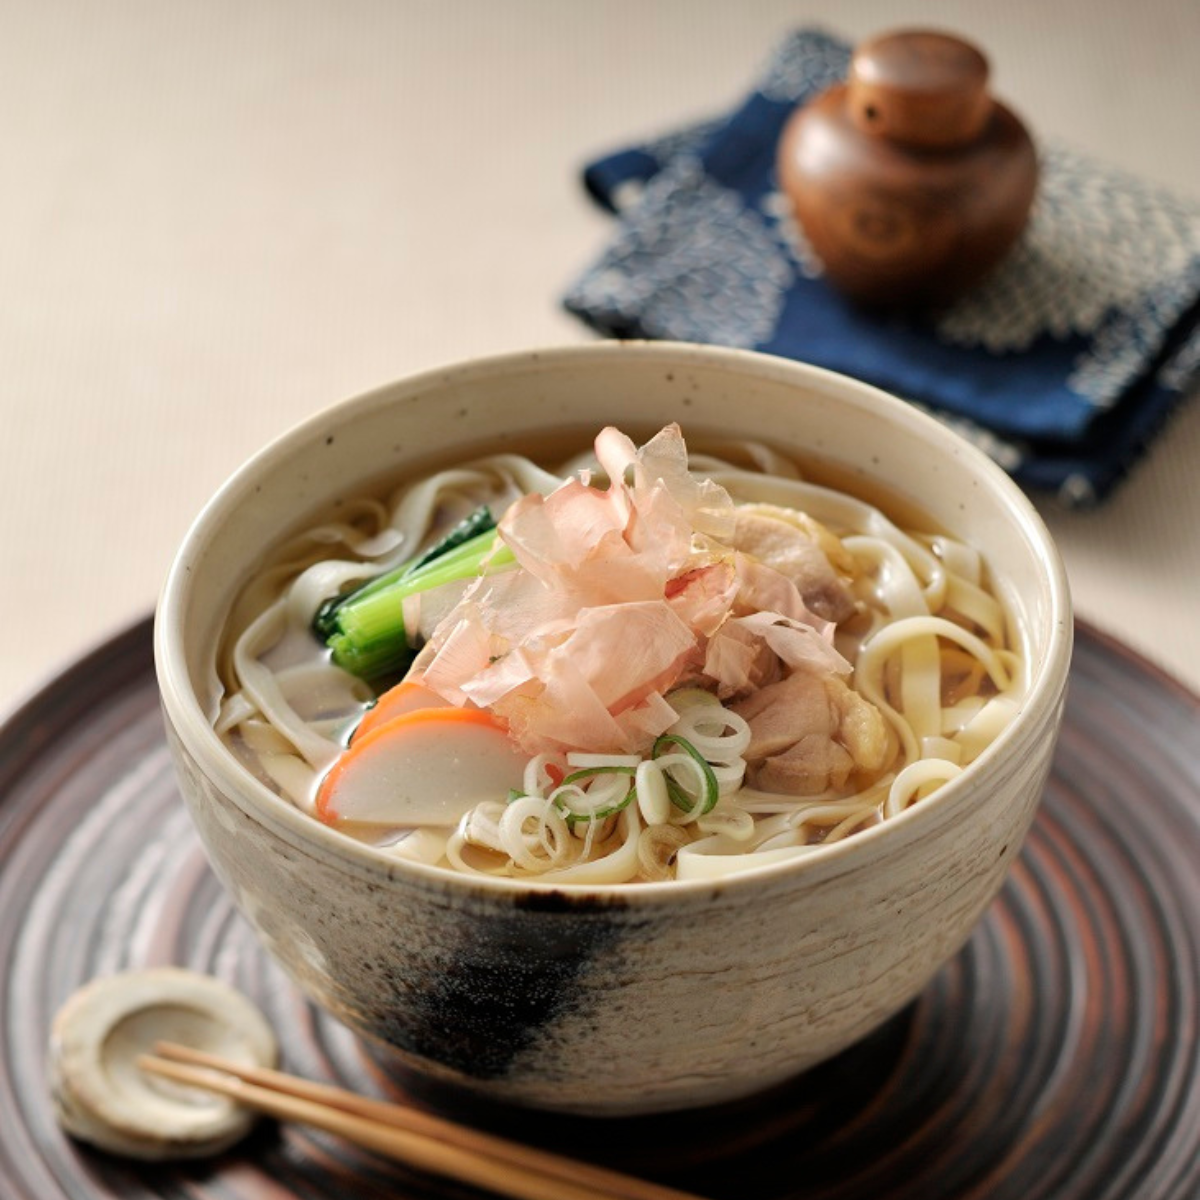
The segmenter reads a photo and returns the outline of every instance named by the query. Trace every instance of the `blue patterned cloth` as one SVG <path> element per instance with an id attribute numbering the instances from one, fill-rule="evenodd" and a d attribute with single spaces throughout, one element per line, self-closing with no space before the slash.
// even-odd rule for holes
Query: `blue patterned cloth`
<path id="1" fill-rule="evenodd" d="M 1060 146 L 1040 144 L 1041 180 L 1033 214 L 1018 246 L 988 279 L 941 315 L 920 319 L 868 314 L 847 301 L 827 283 L 778 186 L 773 165 L 778 137 L 794 107 L 845 76 L 850 47 L 828 34 L 808 29 L 791 35 L 772 58 L 754 92 L 734 113 L 603 158 L 587 168 L 583 181 L 595 199 L 619 217 L 616 235 L 600 259 L 569 288 L 565 306 L 600 332 L 617 337 L 666 338 L 752 348 L 833 368 L 881 387 L 929 409 L 984 448 L 1025 487 L 1056 492 L 1069 505 L 1092 505 L 1105 497 L 1140 455 L 1176 405 L 1200 383 L 1200 206 Z"/>

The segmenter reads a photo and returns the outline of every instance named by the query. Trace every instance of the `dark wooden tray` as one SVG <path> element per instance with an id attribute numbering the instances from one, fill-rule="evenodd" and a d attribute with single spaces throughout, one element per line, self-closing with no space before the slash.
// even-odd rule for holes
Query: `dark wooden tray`
<path id="1" fill-rule="evenodd" d="M 1064 730 L 1042 809 L 1012 876 L 965 949 L 902 1016 L 836 1059 L 785 1085 L 737 1105 L 635 1121 L 582 1121 L 470 1104 L 388 1077 L 366 1046 L 305 1002 L 263 952 L 210 873 L 175 788 L 160 722 L 148 621 L 137 624 L 64 672 L 0 726 L 0 1195 L 10 1200 L 121 1198 L 464 1198 L 479 1194 L 379 1160 L 325 1135 L 267 1124 L 231 1153 L 207 1163 L 147 1167 L 91 1152 L 61 1135 L 45 1085 L 48 1022 L 67 995 L 93 976 L 146 965 L 180 964 L 221 976 L 257 999 L 279 1031 L 288 1069 L 374 1093 L 441 1107 L 453 1115 L 718 1198 L 1081 1200 L 1195 1200 L 1200 1186 L 1200 700 L 1127 649 L 1081 627 Z"/>

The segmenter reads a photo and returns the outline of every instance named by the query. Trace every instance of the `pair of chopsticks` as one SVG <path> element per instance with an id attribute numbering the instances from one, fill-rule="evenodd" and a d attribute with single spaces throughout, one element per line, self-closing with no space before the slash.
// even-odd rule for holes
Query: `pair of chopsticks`
<path id="1" fill-rule="evenodd" d="M 694 1195 L 469 1128 L 405 1106 L 366 1097 L 270 1069 L 247 1066 L 175 1043 L 156 1043 L 153 1054 L 139 1055 L 138 1064 L 143 1070 L 185 1084 L 225 1095 L 245 1106 L 278 1119 L 298 1122 L 331 1132 L 375 1152 L 417 1168 L 519 1200 L 700 1200 Z"/>

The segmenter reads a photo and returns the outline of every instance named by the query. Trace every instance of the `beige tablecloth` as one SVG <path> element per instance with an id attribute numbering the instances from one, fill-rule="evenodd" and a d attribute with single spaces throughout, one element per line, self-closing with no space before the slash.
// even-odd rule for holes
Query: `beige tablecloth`
<path id="1" fill-rule="evenodd" d="M 0 6 L 0 119 L 4 126 L 0 229 L 0 711 L 91 644 L 150 610 L 175 545 L 207 496 L 259 445 L 324 405 L 412 371 L 472 355 L 590 337 L 557 307 L 563 286 L 600 248 L 610 228 L 577 186 L 578 166 L 591 154 L 732 104 L 782 32 L 813 19 L 854 39 L 913 18 L 896 0 L 797 5 L 780 0 L 445 0 L 234 0 L 7 3 Z M 1199 5 L 1192 0 L 1021 0 L 945 3 L 922 5 L 920 20 L 965 32 L 991 52 L 996 89 L 1043 135 L 1058 137 L 1154 180 L 1200 197 Z M 1200 688 L 1200 488 L 1200 405 L 1189 405 L 1115 500 L 1094 514 L 1045 513 L 1067 559 L 1079 613 Z"/>

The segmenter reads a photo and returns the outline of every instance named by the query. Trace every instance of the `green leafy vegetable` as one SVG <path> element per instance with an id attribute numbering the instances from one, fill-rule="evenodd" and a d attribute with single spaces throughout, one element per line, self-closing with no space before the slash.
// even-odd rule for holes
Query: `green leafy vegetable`
<path id="1" fill-rule="evenodd" d="M 403 620 L 404 598 L 478 575 L 481 571 L 511 564 L 515 560 L 510 550 L 498 542 L 494 521 L 486 507 L 476 510 L 424 553 L 345 595 L 324 602 L 313 619 L 313 633 L 331 649 L 334 663 L 365 679 L 376 679 L 400 673 L 412 660 L 416 648 Z"/>
<path id="2" fill-rule="evenodd" d="M 319 640 L 325 641 L 338 631 L 337 616 L 343 607 L 391 587 L 404 578 L 412 575 L 436 559 L 456 549 L 482 534 L 495 529 L 496 523 L 486 505 L 474 510 L 427 550 L 390 571 L 338 596 L 327 599 L 318 609 L 312 623 L 314 632 Z"/>

